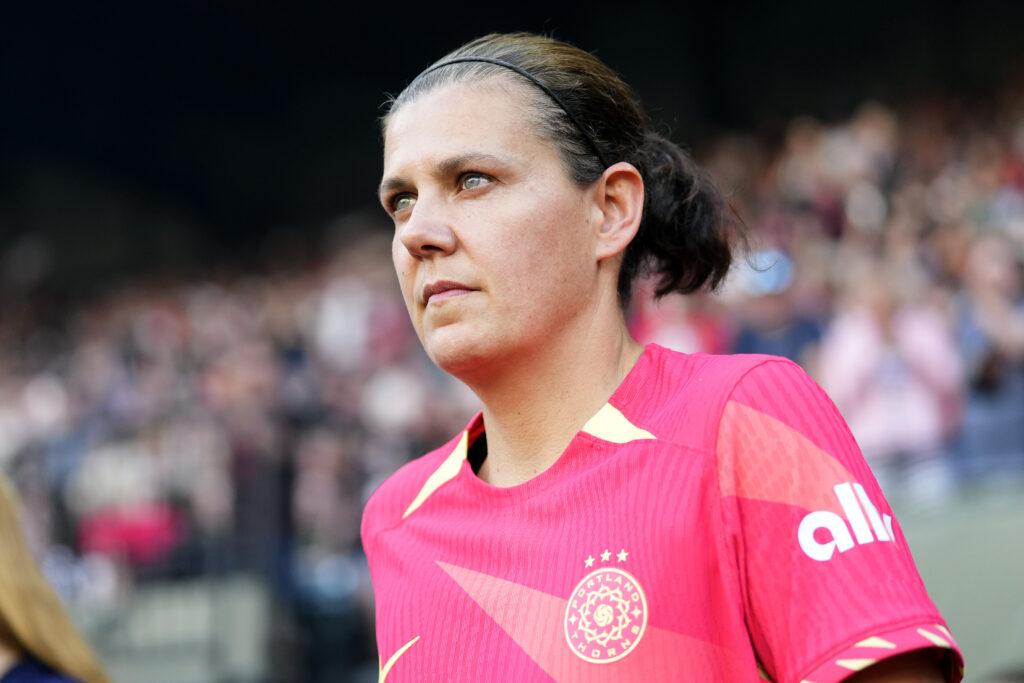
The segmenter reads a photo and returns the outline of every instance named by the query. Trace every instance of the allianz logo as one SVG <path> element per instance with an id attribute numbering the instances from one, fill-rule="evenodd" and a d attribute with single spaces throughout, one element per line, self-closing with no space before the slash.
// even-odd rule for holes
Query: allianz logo
<path id="1" fill-rule="evenodd" d="M 832 487 L 847 519 L 831 511 L 820 510 L 811 512 L 802 519 L 798 531 L 798 540 L 801 548 L 810 559 L 824 562 L 832 558 L 836 550 L 843 553 L 859 545 L 880 541 L 885 542 L 894 540 L 891 515 L 881 514 L 871 501 L 860 483 L 843 483 Z M 822 528 L 830 534 L 830 540 L 818 541 L 824 534 L 815 534 Z"/>

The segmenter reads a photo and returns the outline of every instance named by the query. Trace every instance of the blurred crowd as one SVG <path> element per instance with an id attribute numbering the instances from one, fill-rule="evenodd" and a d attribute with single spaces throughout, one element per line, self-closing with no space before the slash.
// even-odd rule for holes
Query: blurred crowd
<path id="1" fill-rule="evenodd" d="M 0 466 L 12 478 L 26 506 L 29 536 L 51 577 L 70 600 L 102 606 L 145 580 L 241 569 L 258 573 L 301 623 L 302 614 L 368 615 L 369 588 L 357 534 L 362 506 L 376 485 L 404 462 L 449 439 L 477 409 L 473 395 L 428 363 L 409 324 L 390 265 L 389 235 L 379 229 L 349 229 L 337 250 L 302 269 L 181 279 L 155 277 L 73 304 L 54 316 L 44 299 L 12 296 L 0 321 Z M 650 300 L 650 287 L 639 287 L 629 318 L 636 337 L 684 351 L 771 353 L 793 358 L 818 380 L 836 402 L 889 495 L 925 505 L 1024 475 L 1024 89 L 1008 86 L 997 100 L 971 104 L 935 97 L 895 109 L 869 102 L 841 122 L 794 119 L 776 139 L 736 134 L 722 136 L 699 148 L 699 158 L 724 187 L 735 218 L 751 231 L 751 250 L 719 293 Z M 352 656 L 374 658 L 373 643 L 366 642 Z"/>
<path id="2" fill-rule="evenodd" d="M 717 337 L 728 351 L 778 353 L 800 362 L 832 396 L 888 494 L 923 504 L 936 504 L 957 488 L 1016 479 L 1024 472 L 1024 305 L 1024 88 L 1008 88 L 1001 100 L 977 109 L 938 99 L 917 103 L 899 114 L 873 102 L 863 105 L 847 121 L 827 126 L 806 118 L 791 122 L 775 155 L 749 140 L 737 136 L 716 142 L 706 161 L 727 187 L 735 188 L 733 203 L 755 232 L 755 253 L 725 292 L 728 314 Z"/>
<path id="3" fill-rule="evenodd" d="M 430 364 L 415 337 L 390 268 L 390 236 L 379 231 L 353 236 L 333 260 L 299 271 L 194 282 L 143 282 L 76 306 L 46 326 L 28 299 L 4 312 L 0 342 L 0 463 L 11 477 L 27 509 L 28 534 L 52 580 L 71 601 L 99 608 L 115 604 L 140 581 L 243 570 L 263 577 L 298 630 L 308 621 L 352 621 L 345 648 L 306 653 L 306 665 L 317 656 L 347 657 L 350 665 L 375 656 L 372 642 L 360 642 L 370 610 L 367 572 L 359 544 L 359 524 L 364 500 L 381 481 L 409 459 L 448 439 L 475 410 L 475 396 Z M 308 670 L 302 680 L 320 680 Z"/>

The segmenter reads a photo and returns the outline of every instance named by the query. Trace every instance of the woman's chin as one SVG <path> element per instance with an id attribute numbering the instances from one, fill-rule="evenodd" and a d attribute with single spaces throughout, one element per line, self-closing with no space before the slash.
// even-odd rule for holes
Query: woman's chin
<path id="1" fill-rule="evenodd" d="M 493 367 L 501 355 L 501 349 L 486 339 L 476 339 L 448 334 L 439 334 L 431 338 L 426 345 L 429 356 L 437 366 L 446 372 L 465 381 L 470 381 L 476 376 L 486 372 L 488 367 Z"/>
<path id="2" fill-rule="evenodd" d="M 435 364 L 444 371 L 457 377 L 486 361 L 487 353 L 477 345 L 465 343 L 449 343 L 431 345 L 428 351 L 429 355 Z"/>

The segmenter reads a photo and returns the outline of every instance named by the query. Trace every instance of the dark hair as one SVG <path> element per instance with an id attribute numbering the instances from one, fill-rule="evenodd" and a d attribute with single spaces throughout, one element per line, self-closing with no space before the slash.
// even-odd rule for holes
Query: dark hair
<path id="1" fill-rule="evenodd" d="M 626 161 L 638 168 L 645 183 L 645 202 L 639 231 L 625 251 L 618 281 L 618 295 L 624 306 L 628 303 L 634 281 L 643 274 L 657 275 L 656 295 L 660 297 L 671 292 L 690 293 L 706 286 L 713 289 L 726 277 L 732 262 L 734 241 L 743 234 L 727 218 L 723 198 L 708 174 L 695 163 L 683 149 L 649 127 L 636 93 L 598 58 L 571 45 L 538 34 L 493 34 L 471 41 L 434 63 L 392 100 L 384 119 L 385 131 L 388 116 L 419 95 L 443 85 L 498 76 L 523 82 L 534 79 L 534 103 L 539 131 L 559 148 L 568 173 L 582 186 L 596 181 L 606 169 L 599 156 L 611 162 Z M 530 74 L 530 80 L 500 63 L 463 61 L 440 66 L 451 59 L 477 57 L 498 60 Z"/>

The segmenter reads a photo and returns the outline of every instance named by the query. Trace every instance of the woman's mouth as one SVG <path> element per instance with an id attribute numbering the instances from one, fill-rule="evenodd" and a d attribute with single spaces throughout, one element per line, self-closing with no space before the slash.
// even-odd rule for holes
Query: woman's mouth
<path id="1" fill-rule="evenodd" d="M 449 281 L 438 281 L 424 286 L 423 295 L 423 299 L 425 304 L 435 303 L 467 294 L 474 290 L 460 283 Z"/>

